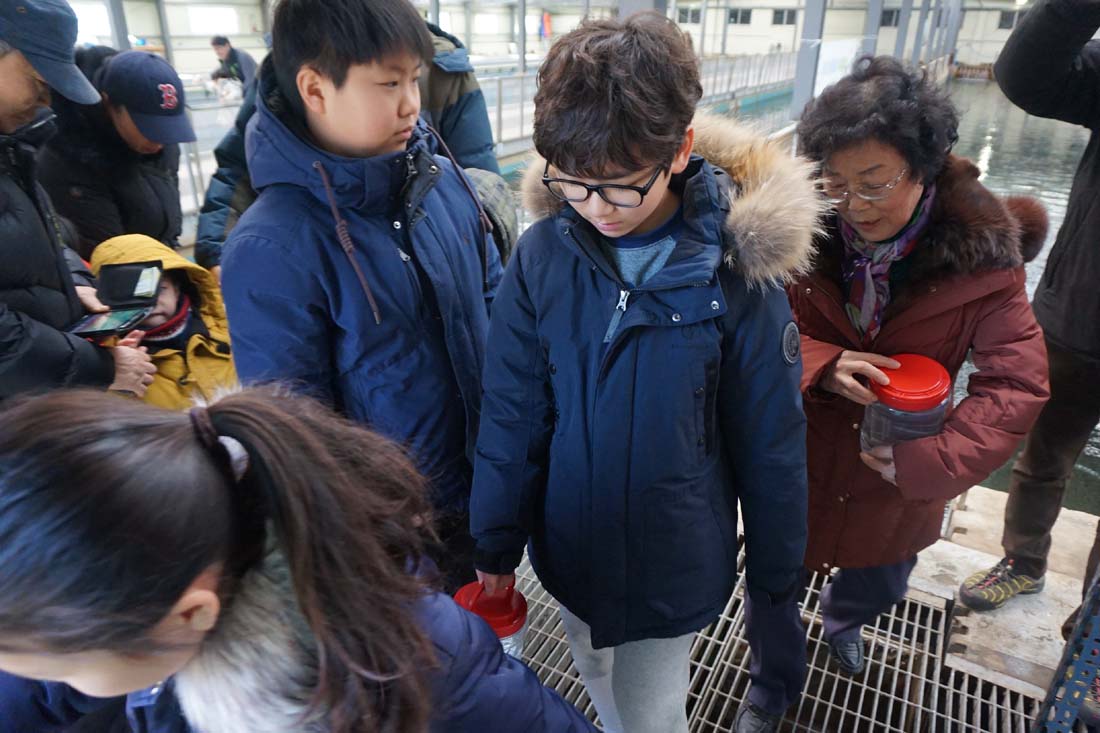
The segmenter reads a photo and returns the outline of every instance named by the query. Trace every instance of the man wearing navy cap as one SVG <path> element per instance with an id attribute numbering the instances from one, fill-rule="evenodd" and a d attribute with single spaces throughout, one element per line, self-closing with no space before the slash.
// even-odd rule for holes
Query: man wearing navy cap
<path id="1" fill-rule="evenodd" d="M 64 0 L 0 0 L 0 263 L 0 401 L 19 393 L 68 386 L 108 387 L 142 395 L 156 370 L 145 352 L 129 345 L 106 350 L 65 331 L 87 312 L 102 309 L 85 269 L 59 239 L 60 228 L 47 198 L 36 181 L 35 153 L 54 129 L 50 88 L 79 103 L 97 103 L 99 95 L 73 63 L 73 48 L 77 35 L 77 19 Z"/>
<path id="2" fill-rule="evenodd" d="M 176 248 L 182 227 L 178 174 L 180 154 L 179 143 L 196 140 L 186 113 L 183 86 L 177 73 L 163 58 L 144 51 L 119 52 L 106 46 L 77 49 L 74 62 L 102 96 L 102 102 L 94 105 L 78 104 L 62 97 L 53 100 L 60 130 L 39 155 L 39 179 L 60 215 L 71 222 L 77 234 L 72 246 L 87 260 L 98 243 L 122 234 L 143 234 Z"/>
<path id="3" fill-rule="evenodd" d="M 73 47 L 76 37 L 76 18 L 68 4 L 60 0 L 40 0 L 29 2 L 6 0 L 0 6 L 0 42 L 8 47 L 9 53 L 0 53 L 0 81 L 0 133 L 7 135 L 32 121 L 37 110 L 49 104 L 48 87 L 79 103 L 91 104 L 99 101 L 99 95 L 73 63 Z"/>

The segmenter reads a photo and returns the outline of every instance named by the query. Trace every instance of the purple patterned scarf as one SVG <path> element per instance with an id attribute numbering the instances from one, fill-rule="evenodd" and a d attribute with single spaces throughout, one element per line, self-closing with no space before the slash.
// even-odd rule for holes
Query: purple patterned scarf
<path id="1" fill-rule="evenodd" d="M 880 332 L 883 312 L 890 301 L 889 271 L 892 264 L 910 254 L 915 247 L 930 218 L 935 196 L 935 185 L 926 188 L 908 224 L 892 239 L 882 242 L 865 242 L 853 227 L 838 217 L 841 232 L 844 243 L 843 280 L 848 293 L 845 309 L 851 321 L 862 337 L 864 346 L 869 345 Z"/>

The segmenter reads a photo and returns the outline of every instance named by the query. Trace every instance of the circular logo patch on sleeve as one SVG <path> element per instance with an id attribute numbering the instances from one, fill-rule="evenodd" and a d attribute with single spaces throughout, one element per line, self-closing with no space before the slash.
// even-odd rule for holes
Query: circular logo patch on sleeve
<path id="1" fill-rule="evenodd" d="M 798 362 L 800 355 L 800 336 L 798 328 L 795 322 L 791 321 L 784 327 L 782 338 L 782 349 L 783 357 L 788 365 L 793 365 Z"/>

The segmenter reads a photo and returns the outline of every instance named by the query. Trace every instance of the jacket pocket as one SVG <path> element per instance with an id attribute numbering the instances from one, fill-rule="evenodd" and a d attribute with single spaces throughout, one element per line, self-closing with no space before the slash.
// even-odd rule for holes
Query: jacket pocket
<path id="1" fill-rule="evenodd" d="M 714 452 L 717 440 L 716 435 L 718 389 L 719 377 L 719 365 L 717 360 L 700 355 L 694 360 L 692 368 L 692 398 L 694 402 L 696 439 L 695 444 L 698 460 L 703 461 Z"/>
<path id="2" fill-rule="evenodd" d="M 550 357 L 548 348 L 543 347 L 543 357 L 546 363 L 547 382 L 549 386 L 548 395 L 550 402 L 550 418 L 552 422 L 552 435 L 557 436 L 561 426 L 561 407 L 562 401 L 561 397 L 563 388 L 560 383 L 557 365 Z"/>
<path id="3" fill-rule="evenodd" d="M 677 623 L 685 621 L 703 611 L 712 600 L 720 594 L 719 586 L 729 585 L 732 591 L 732 569 L 729 565 L 726 544 L 717 522 L 717 514 L 708 502 L 704 486 L 697 484 L 676 495 L 667 491 L 650 491 L 645 496 L 643 576 L 645 580 L 644 595 L 647 608 L 657 622 Z"/>

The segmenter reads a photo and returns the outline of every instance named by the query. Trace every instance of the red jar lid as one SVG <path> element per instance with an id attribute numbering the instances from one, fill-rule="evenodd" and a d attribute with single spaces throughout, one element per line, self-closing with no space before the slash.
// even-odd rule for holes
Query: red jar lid
<path id="1" fill-rule="evenodd" d="M 871 389 L 881 402 L 891 408 L 909 412 L 918 412 L 935 408 L 945 401 L 952 390 L 952 381 L 946 369 L 936 361 L 925 356 L 913 354 L 900 354 L 889 357 L 900 363 L 900 368 L 896 369 L 883 368 L 882 370 L 890 379 L 890 384 L 882 385 L 876 382 L 871 382 Z"/>
<path id="2" fill-rule="evenodd" d="M 472 582 L 459 589 L 455 594 L 454 599 L 459 606 L 483 618 L 493 629 L 499 638 L 511 636 L 521 630 L 527 618 L 527 603 L 525 597 L 513 587 L 509 587 L 505 593 L 493 595 L 486 594 L 484 586 L 481 582 Z"/>

